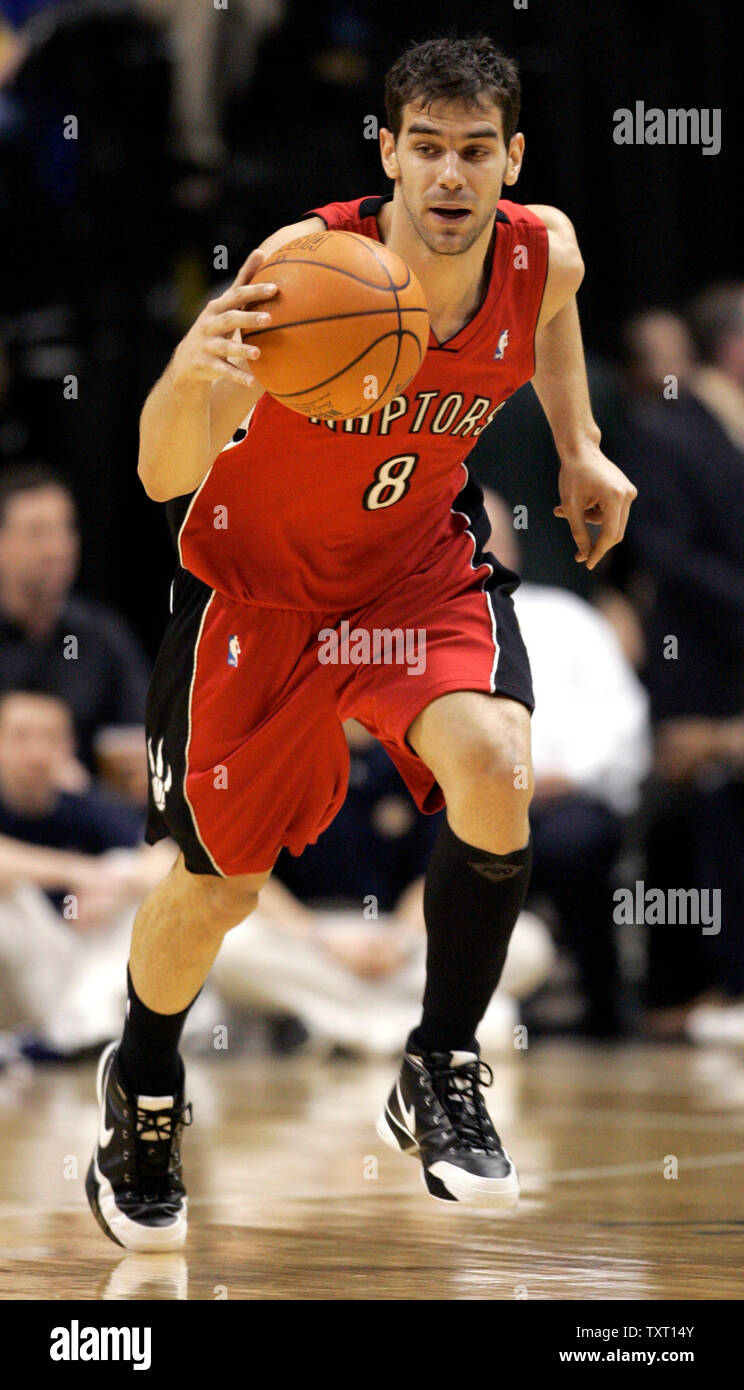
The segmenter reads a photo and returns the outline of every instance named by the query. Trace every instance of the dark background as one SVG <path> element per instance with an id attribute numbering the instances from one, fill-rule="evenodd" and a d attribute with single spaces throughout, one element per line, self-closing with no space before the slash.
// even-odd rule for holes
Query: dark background
<path id="1" fill-rule="evenodd" d="M 147 499 L 136 476 L 138 416 L 145 396 L 214 283 L 213 246 L 227 245 L 230 275 L 260 239 L 314 205 L 388 190 L 375 141 L 364 140 L 364 117 L 374 113 L 384 125 L 382 91 L 385 68 L 408 40 L 446 32 L 487 31 L 520 61 L 527 162 L 513 198 L 559 205 L 574 220 L 588 269 L 579 302 L 597 399 L 606 380 L 610 397 L 622 323 L 632 311 L 658 304 L 680 307 L 704 284 L 741 274 L 741 173 L 734 130 L 741 78 L 731 5 L 662 0 L 650 6 L 622 0 L 531 0 L 525 11 L 504 0 L 418 6 L 402 0 L 344 0 L 316 5 L 287 0 L 284 23 L 263 43 L 253 82 L 226 107 L 224 132 L 230 152 L 216 196 L 202 208 L 186 207 L 176 195 L 179 173 L 166 143 L 171 68 L 164 38 L 124 3 L 56 5 L 58 26 L 0 94 L 0 239 L 3 251 L 0 328 L 3 350 L 0 458 L 42 457 L 68 473 L 79 499 L 84 539 L 83 588 L 127 613 L 153 655 L 165 620 L 173 559 L 161 507 Z M 662 107 L 722 108 L 722 150 L 715 158 L 698 147 L 615 145 L 613 113 L 638 101 Z M 556 486 L 542 464 L 533 478 L 513 446 L 532 404 L 521 392 L 478 444 L 476 467 L 512 500 L 532 503 L 548 517 Z M 560 579 L 573 553 L 565 524 L 550 521 L 526 555 L 529 577 Z M 355 80 L 333 80 L 328 55 L 353 52 L 360 61 Z M 61 139 L 62 117 L 73 112 L 80 121 L 78 141 Z M 64 400 L 61 379 L 71 371 L 79 378 L 78 400 Z M 20 2 L 0 6 L 12 21 L 24 7 Z M 227 12 L 223 42 L 229 45 L 232 17 Z M 612 452 L 611 410 L 604 445 Z"/>

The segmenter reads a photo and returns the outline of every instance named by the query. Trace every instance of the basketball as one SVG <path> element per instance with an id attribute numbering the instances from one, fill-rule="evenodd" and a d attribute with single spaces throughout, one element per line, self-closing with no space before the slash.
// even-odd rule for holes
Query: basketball
<path id="1" fill-rule="evenodd" d="M 250 368 L 260 384 L 281 403 L 302 415 L 344 420 L 376 411 L 405 389 L 422 365 L 428 342 L 429 316 L 421 284 L 403 259 L 384 245 L 357 233 L 330 230 L 312 233 L 291 241 L 265 260 L 251 280 L 276 283 L 279 291 L 268 306 L 273 320 L 265 329 L 252 330 L 245 338 L 260 347 L 261 356 Z"/>

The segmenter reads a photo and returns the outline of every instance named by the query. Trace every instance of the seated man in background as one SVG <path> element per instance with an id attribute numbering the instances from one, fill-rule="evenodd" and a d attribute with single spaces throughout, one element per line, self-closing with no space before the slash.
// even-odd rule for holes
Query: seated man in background
<path id="1" fill-rule="evenodd" d="M 376 912 L 393 913 L 405 894 L 422 892 L 421 883 L 444 813 L 420 814 L 384 748 L 355 720 L 347 720 L 344 727 L 350 754 L 349 786 L 342 819 L 335 819 L 315 844 L 308 846 L 300 857 L 281 851 L 272 875 L 306 905 L 325 908 L 357 906 L 360 914 L 365 905 Z"/>
<path id="2" fill-rule="evenodd" d="M 522 582 L 513 596 L 517 615 L 529 654 L 536 700 L 532 726 L 535 792 L 530 811 L 534 853 L 530 901 L 539 893 L 548 897 L 557 910 L 565 942 L 576 963 L 585 998 L 585 1012 L 577 1027 L 588 1036 L 611 1037 L 624 1031 L 621 976 L 613 923 L 613 870 L 621 848 L 624 816 L 637 806 L 640 784 L 649 767 L 648 702 L 609 622 L 586 601 L 564 589 Z M 521 560 L 512 516 L 496 493 L 486 488 L 484 495 L 492 530 L 490 547 L 504 565 L 518 572 Z"/>
<path id="3" fill-rule="evenodd" d="M 78 569 L 80 548 L 75 503 L 67 486 L 55 471 L 40 463 L 18 463 L 0 473 L 0 692 L 29 682 L 59 695 L 69 705 L 74 721 L 79 753 L 60 772 L 66 786 L 82 788 L 99 761 L 115 788 L 135 804 L 144 805 L 147 793 L 147 765 L 144 731 L 144 713 L 148 679 L 148 662 L 132 632 L 120 617 L 104 605 L 71 593 Z"/>
<path id="4" fill-rule="evenodd" d="M 31 688 L 0 693 L 0 1029 L 34 1035 L 25 1045 L 32 1053 L 70 1055 L 106 1040 L 117 1031 L 125 994 L 126 962 L 133 918 L 139 900 L 168 870 L 176 855 L 171 841 L 145 846 L 140 815 L 91 784 L 79 791 L 60 790 L 60 773 L 75 754 L 71 713 L 59 697 Z M 428 819 L 416 811 L 386 754 L 358 724 L 349 730 L 353 767 L 349 838 L 344 849 L 343 832 L 302 876 L 302 890 L 309 901 L 345 906 L 349 911 L 312 911 L 276 879 L 267 884 L 261 909 L 227 937 L 211 979 L 189 1021 L 189 1039 L 206 1051 L 212 1043 L 211 1026 L 222 1017 L 219 1001 L 269 1015 L 298 1014 L 318 1039 L 372 1053 L 397 1052 L 401 1028 L 416 1014 L 423 984 L 425 941 L 422 906 L 421 854 L 429 833 Z M 541 984 L 553 957 L 543 925 L 523 914 L 507 962 L 505 992 L 499 991 L 483 1030 L 485 1046 L 511 1045 L 517 1007 L 508 996 Z M 360 796 L 366 766 L 371 770 L 366 799 L 371 821 L 365 838 Z"/>
<path id="5" fill-rule="evenodd" d="M 644 876 L 648 889 L 718 891 L 721 904 L 720 931 L 704 935 L 697 924 L 649 925 L 646 1028 L 654 1036 L 744 1040 L 744 282 L 713 285 L 699 294 L 689 308 L 688 319 L 697 357 L 681 371 L 671 344 L 657 360 L 656 390 L 631 402 L 627 466 L 639 490 L 638 506 L 627 532 L 627 552 L 647 599 L 645 615 L 646 661 L 643 675 L 649 690 L 655 738 L 655 774 L 646 799 L 648 853 Z M 678 395 L 664 394 L 669 375 L 678 377 Z"/>
<path id="6" fill-rule="evenodd" d="M 686 390 L 698 366 L 694 343 L 689 327 L 681 315 L 664 308 L 652 308 L 633 315 L 624 323 L 622 331 L 622 345 L 626 369 L 626 386 L 636 401 L 647 400 L 659 401 L 671 374 L 676 378 L 676 389 Z"/>
<path id="7" fill-rule="evenodd" d="M 423 991 L 426 944 L 423 911 L 423 872 L 442 817 L 419 812 L 384 749 L 356 720 L 343 724 L 350 751 L 349 791 L 343 808 L 315 844 L 296 857 L 284 851 L 262 893 L 259 909 L 224 938 L 210 980 L 226 1000 L 237 1006 L 297 1015 L 316 1041 L 371 1055 L 396 1054 L 401 1036 L 415 1018 Z M 485 1051 L 512 1047 L 519 1014 L 516 1001 L 536 989 L 548 975 L 554 954 L 546 927 L 529 913 L 521 913 L 513 933 L 502 980 L 478 1033 Z"/>
<path id="8" fill-rule="evenodd" d="M 76 753 L 71 712 L 59 697 L 39 690 L 21 688 L 0 693 L 0 1029 L 28 1031 L 49 1051 L 65 1055 L 109 1039 L 118 1029 L 125 990 L 122 984 L 133 917 L 139 900 L 168 871 L 176 849 L 168 840 L 152 848 L 143 844 L 143 823 L 138 814 L 91 785 L 76 791 L 60 790 L 60 775 Z"/>

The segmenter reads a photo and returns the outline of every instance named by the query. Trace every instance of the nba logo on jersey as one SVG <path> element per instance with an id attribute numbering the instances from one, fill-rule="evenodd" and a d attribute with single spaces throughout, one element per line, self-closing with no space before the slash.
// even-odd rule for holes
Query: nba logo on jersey
<path id="1" fill-rule="evenodd" d="M 504 329 L 500 334 L 498 341 L 497 348 L 494 354 L 494 360 L 503 360 L 509 340 L 509 333 L 508 329 Z"/>
<path id="2" fill-rule="evenodd" d="M 238 659 L 241 649 L 240 650 L 239 640 L 237 635 L 231 635 L 228 640 L 228 648 L 227 663 L 229 666 L 238 667 Z"/>

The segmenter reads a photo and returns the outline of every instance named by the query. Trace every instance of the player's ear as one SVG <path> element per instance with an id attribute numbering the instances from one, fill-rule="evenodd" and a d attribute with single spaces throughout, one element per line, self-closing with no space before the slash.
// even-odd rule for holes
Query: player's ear
<path id="1" fill-rule="evenodd" d="M 516 133 L 509 144 L 507 159 L 507 166 L 503 182 L 508 185 L 516 184 L 523 162 L 525 145 L 524 136 L 520 133 Z"/>
<path id="2" fill-rule="evenodd" d="M 394 179 L 398 178 L 400 173 L 395 146 L 395 139 L 392 132 L 388 128 L 381 127 L 379 132 L 380 144 L 380 152 L 383 168 L 388 177 Z"/>

